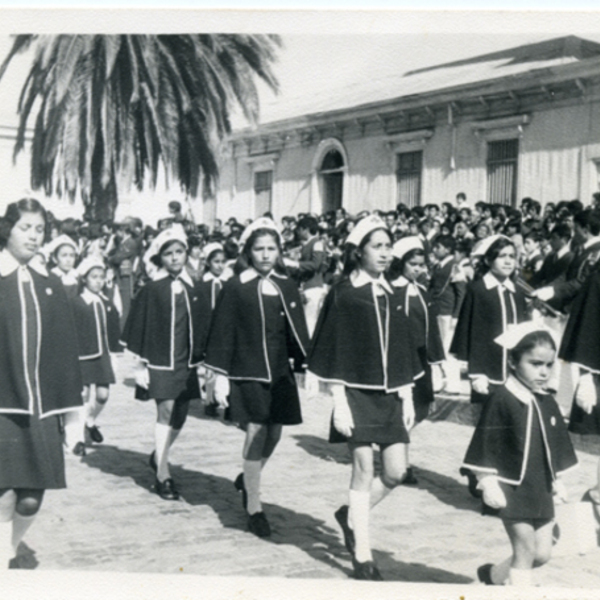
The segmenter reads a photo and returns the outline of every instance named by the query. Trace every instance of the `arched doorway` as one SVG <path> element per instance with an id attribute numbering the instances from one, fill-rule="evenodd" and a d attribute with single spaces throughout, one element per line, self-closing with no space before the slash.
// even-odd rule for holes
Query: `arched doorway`
<path id="1" fill-rule="evenodd" d="M 343 188 L 345 165 L 343 155 L 336 149 L 330 149 L 324 156 L 319 172 L 321 183 L 322 211 L 324 213 L 337 210 L 342 207 L 343 201 Z"/>

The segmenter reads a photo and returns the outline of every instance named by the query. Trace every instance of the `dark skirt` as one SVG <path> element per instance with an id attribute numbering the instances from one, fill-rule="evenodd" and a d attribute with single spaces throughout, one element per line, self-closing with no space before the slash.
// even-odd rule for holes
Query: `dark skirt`
<path id="1" fill-rule="evenodd" d="M 97 358 L 86 360 L 80 360 L 80 364 L 82 377 L 82 381 L 84 386 L 94 385 L 107 386 L 116 382 L 111 360 L 109 349 L 106 342 L 106 330 L 107 324 L 103 321 L 104 330 L 101 336 L 102 354 Z"/>
<path id="2" fill-rule="evenodd" d="M 600 435 L 600 408 L 598 405 L 594 406 L 590 414 L 587 413 L 574 402 L 573 403 L 570 416 L 568 429 L 570 432 L 582 435 Z"/>
<path id="3" fill-rule="evenodd" d="M 351 388 L 346 387 L 345 392 L 354 422 L 354 427 L 351 438 L 347 438 L 336 430 L 331 420 L 329 440 L 332 443 L 350 442 L 355 443 L 371 443 L 382 444 L 409 443 L 410 439 L 403 420 L 403 409 L 402 402 L 396 393 L 387 393 L 383 391 Z"/>

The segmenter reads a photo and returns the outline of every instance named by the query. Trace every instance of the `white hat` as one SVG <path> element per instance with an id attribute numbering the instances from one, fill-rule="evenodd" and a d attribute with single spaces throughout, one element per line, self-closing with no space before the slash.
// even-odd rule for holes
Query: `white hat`
<path id="1" fill-rule="evenodd" d="M 82 278 L 86 276 L 89 272 L 91 270 L 98 267 L 106 270 L 106 265 L 102 259 L 95 255 L 92 255 L 85 258 L 79 265 L 75 270 L 77 275 Z"/>
<path id="2" fill-rule="evenodd" d="M 493 244 L 500 239 L 504 239 L 513 244 L 515 243 L 509 238 L 505 235 L 501 234 L 496 234 L 485 238 L 478 243 L 471 252 L 471 256 L 484 256 L 492 245 Z"/>
<path id="3" fill-rule="evenodd" d="M 392 251 L 393 256 L 401 260 L 407 253 L 413 250 L 417 249 L 424 250 L 424 247 L 419 237 L 415 236 L 409 236 L 400 239 L 394 243 Z"/>
<path id="4" fill-rule="evenodd" d="M 389 232 L 389 229 L 383 220 L 378 215 L 369 215 L 360 220 L 352 230 L 346 239 L 346 243 L 350 243 L 359 246 L 366 236 L 370 234 L 373 231 L 379 229 L 384 229 Z"/>
<path id="5" fill-rule="evenodd" d="M 154 256 L 158 255 L 163 247 L 168 243 L 175 241 L 181 242 L 186 249 L 188 248 L 187 236 L 183 228 L 180 224 L 173 224 L 172 226 L 164 230 L 154 238 L 144 257 L 144 262 L 149 262 Z"/>
<path id="6" fill-rule="evenodd" d="M 46 246 L 45 251 L 50 255 L 54 254 L 61 246 L 66 245 L 70 246 L 75 250 L 76 255 L 80 252 L 76 242 L 69 236 L 65 234 L 61 234 L 53 240 Z"/>
<path id="7" fill-rule="evenodd" d="M 508 330 L 494 339 L 495 343 L 509 350 L 517 346 L 520 341 L 528 334 L 536 332 L 547 332 L 552 338 L 557 348 L 559 345 L 555 332 L 550 329 L 540 320 L 534 320 L 532 321 L 526 321 L 514 326 L 509 326 Z"/>
<path id="8" fill-rule="evenodd" d="M 239 243 L 240 247 L 243 248 L 254 231 L 261 229 L 269 229 L 277 234 L 280 244 L 283 244 L 283 240 L 280 232 L 277 226 L 273 220 L 267 217 L 260 217 L 252 222 L 252 223 L 245 228 L 240 238 Z"/>
<path id="9" fill-rule="evenodd" d="M 222 251 L 224 250 L 223 245 L 217 242 L 212 242 L 203 247 L 203 253 L 206 258 L 211 254 L 216 251 Z"/>

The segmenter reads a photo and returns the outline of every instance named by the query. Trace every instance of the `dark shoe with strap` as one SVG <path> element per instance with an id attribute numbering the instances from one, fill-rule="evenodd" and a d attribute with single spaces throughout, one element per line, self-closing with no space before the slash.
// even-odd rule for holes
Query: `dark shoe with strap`
<path id="1" fill-rule="evenodd" d="M 86 456 L 86 451 L 85 444 L 82 442 L 77 442 L 73 448 L 71 453 L 75 455 L 75 456 L 82 457 Z"/>
<path id="2" fill-rule="evenodd" d="M 349 509 L 348 505 L 342 505 L 334 514 L 335 518 L 342 530 L 344 539 L 345 546 L 352 557 L 354 557 L 355 549 L 355 539 L 353 530 L 349 527 L 348 519 Z"/>
<path id="3" fill-rule="evenodd" d="M 157 479 L 156 478 L 154 486 L 154 490 L 162 499 L 169 500 L 177 500 L 181 497 L 179 493 L 172 478 L 169 478 L 162 482 Z"/>
<path id="4" fill-rule="evenodd" d="M 468 488 L 469 492 L 473 497 L 478 498 L 482 498 L 482 491 L 477 488 L 478 482 L 477 478 L 474 473 L 470 470 L 464 467 L 459 470 L 460 475 L 468 477 Z"/>
<path id="5" fill-rule="evenodd" d="M 488 563 L 478 567 L 477 572 L 477 576 L 480 582 L 486 585 L 494 585 L 491 575 L 491 572 L 493 567 L 493 563 Z"/>
<path id="6" fill-rule="evenodd" d="M 354 578 L 358 580 L 383 581 L 383 578 L 377 567 L 373 561 L 359 562 L 353 557 Z"/>
<path id="7" fill-rule="evenodd" d="M 247 492 L 245 488 L 244 479 L 243 473 L 240 473 L 237 477 L 234 483 L 235 489 L 242 494 L 242 501 L 243 507 L 246 512 L 247 509 L 247 503 L 248 501 Z"/>
<path id="8" fill-rule="evenodd" d="M 415 475 L 412 467 L 408 467 L 406 471 L 406 473 L 405 477 L 402 482 L 402 485 L 416 485 L 418 484 L 418 480 Z"/>
<path id="9" fill-rule="evenodd" d="M 154 451 L 150 454 L 148 463 L 151 469 L 156 473 L 157 473 L 158 467 L 157 469 L 156 456 L 156 452 Z"/>
<path id="10" fill-rule="evenodd" d="M 270 537 L 271 533 L 270 525 L 263 511 L 248 516 L 248 530 L 255 535 L 262 538 Z"/>
<path id="11" fill-rule="evenodd" d="M 206 404 L 204 411 L 206 416 L 217 418 L 218 416 L 219 418 L 218 407 L 216 404 L 212 403 L 207 405 Z"/>
<path id="12" fill-rule="evenodd" d="M 86 433 L 87 433 L 92 441 L 96 443 L 102 443 L 104 440 L 103 436 L 100 431 L 98 426 L 94 425 L 90 427 L 86 425 L 85 428 Z"/>

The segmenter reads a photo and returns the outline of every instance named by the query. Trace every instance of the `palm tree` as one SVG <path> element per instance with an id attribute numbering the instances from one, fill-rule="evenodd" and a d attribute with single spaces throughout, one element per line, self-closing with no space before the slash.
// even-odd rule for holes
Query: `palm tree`
<path id="1" fill-rule="evenodd" d="M 18 102 L 19 125 L 14 150 L 14 159 L 24 147 L 29 118 L 35 114 L 31 152 L 31 184 L 33 189 L 74 199 L 78 191 L 86 208 L 86 218 L 111 219 L 118 203 L 117 188 L 134 184 L 141 191 L 145 184 L 155 187 L 159 170 L 163 168 L 167 184 L 178 182 L 186 194 L 195 197 L 200 193 L 212 194 L 218 178 L 216 151 L 219 142 L 231 129 L 230 114 L 238 106 L 249 121 L 257 121 L 259 107 L 256 83 L 258 77 L 276 92 L 277 82 L 272 69 L 281 40 L 273 35 L 16 35 L 11 49 L 0 68 L 0 80 L 14 56 L 33 47 L 35 54 Z"/>

